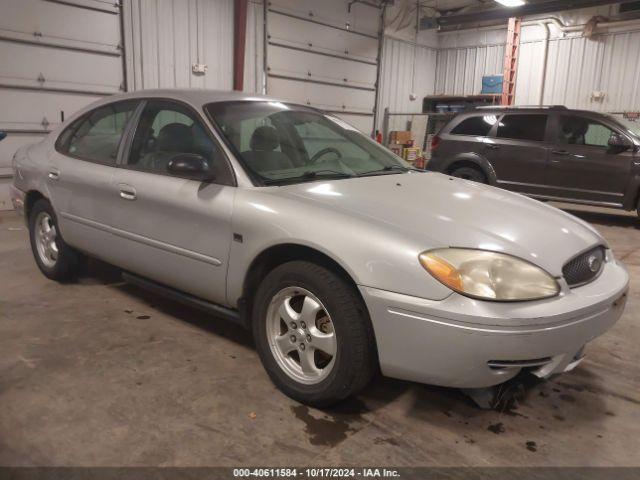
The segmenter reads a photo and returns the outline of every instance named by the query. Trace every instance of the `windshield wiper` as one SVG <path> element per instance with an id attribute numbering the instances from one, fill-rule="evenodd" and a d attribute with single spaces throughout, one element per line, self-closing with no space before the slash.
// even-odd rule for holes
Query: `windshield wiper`
<path id="1" fill-rule="evenodd" d="M 294 182 L 300 180 L 310 180 L 322 177 L 345 178 L 350 178 L 354 176 L 350 174 L 345 172 L 335 170 L 327 169 L 323 169 L 321 170 L 312 170 L 304 172 L 303 174 L 298 176 L 274 179 L 270 179 L 264 180 L 264 184 L 270 184 Z"/>
<path id="2" fill-rule="evenodd" d="M 323 169 L 321 170 L 307 171 L 302 174 L 300 178 L 314 178 L 320 176 L 336 176 L 340 178 L 345 178 L 352 177 L 352 175 L 346 172 L 328 169 Z"/>
<path id="3" fill-rule="evenodd" d="M 422 171 L 415 168 L 407 167 L 400 165 L 390 165 L 382 168 L 364 172 L 357 175 L 358 176 L 365 176 L 374 175 L 380 173 L 390 172 L 395 171 L 401 172 L 414 171 Z"/>

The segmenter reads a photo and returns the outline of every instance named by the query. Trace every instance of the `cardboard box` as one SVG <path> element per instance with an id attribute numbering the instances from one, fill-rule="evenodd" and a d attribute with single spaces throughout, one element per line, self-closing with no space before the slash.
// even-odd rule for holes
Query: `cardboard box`
<path id="1" fill-rule="evenodd" d="M 389 134 L 389 144 L 399 144 L 404 145 L 412 142 L 413 138 L 411 131 L 391 131 Z"/>
<path id="2" fill-rule="evenodd" d="M 410 163 L 414 163 L 417 158 L 421 156 L 421 149 L 417 147 L 412 147 L 410 148 L 404 148 L 403 153 L 403 157 L 406 161 Z"/>
<path id="3" fill-rule="evenodd" d="M 396 144 L 390 144 L 388 147 L 390 151 L 399 157 L 403 156 L 402 155 L 402 145 Z"/>

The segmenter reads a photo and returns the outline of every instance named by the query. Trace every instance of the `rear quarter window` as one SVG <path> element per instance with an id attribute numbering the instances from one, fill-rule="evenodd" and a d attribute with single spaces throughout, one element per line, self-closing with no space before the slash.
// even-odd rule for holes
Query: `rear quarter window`
<path id="1" fill-rule="evenodd" d="M 450 133 L 453 135 L 486 136 L 487 136 L 492 127 L 496 121 L 496 115 L 484 115 L 482 116 L 475 116 L 465 119 L 452 129 Z"/>
<path id="2" fill-rule="evenodd" d="M 56 142 L 56 151 L 80 159 L 107 165 L 114 165 L 123 132 L 133 113 L 138 102 L 134 100 L 127 100 L 101 106 L 87 113 L 67 127 L 58 138 Z"/>

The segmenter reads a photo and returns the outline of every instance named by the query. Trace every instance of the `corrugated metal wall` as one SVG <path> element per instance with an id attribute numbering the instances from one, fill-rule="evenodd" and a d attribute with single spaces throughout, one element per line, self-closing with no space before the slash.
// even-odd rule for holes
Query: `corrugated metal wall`
<path id="1" fill-rule="evenodd" d="M 228 90 L 232 88 L 233 68 L 233 0 L 129 0 L 124 2 L 124 25 L 128 89 L 135 90 L 146 88 L 165 88 L 184 87 L 221 89 Z M 206 74 L 193 73 L 192 65 L 198 63 L 207 65 Z"/>
<path id="2" fill-rule="evenodd" d="M 506 40 L 506 30 L 492 30 L 488 31 L 475 31 L 440 35 L 440 38 L 436 68 L 437 73 L 435 90 L 435 94 L 462 95 L 479 94 L 482 86 L 481 77 L 485 75 L 501 74 L 503 69 L 504 52 Z"/>
<path id="3" fill-rule="evenodd" d="M 435 94 L 447 94 L 464 95 L 479 94 L 482 87 L 482 77 L 486 75 L 502 74 L 505 44 L 498 45 L 439 49 L 436 67 L 437 77 Z"/>
<path id="4" fill-rule="evenodd" d="M 549 42 L 547 62 L 547 70 L 543 100 L 543 104 L 563 104 L 569 107 L 611 112 L 640 109 L 640 30 L 593 35 L 592 39 L 576 36 L 561 38 L 552 38 Z M 544 45 L 542 40 L 525 40 L 521 46 L 517 79 L 516 104 L 537 104 L 540 91 L 541 67 Z M 594 91 L 603 91 L 604 98 L 599 100 L 591 96 Z M 530 30 L 542 30 L 537 26 L 525 27 Z"/>
<path id="5" fill-rule="evenodd" d="M 381 70 L 381 82 L 379 94 L 380 113 L 377 128 L 381 130 L 383 119 L 382 113 L 387 106 L 391 112 L 412 112 L 419 113 L 422 109 L 422 98 L 427 95 L 431 95 L 435 92 L 437 50 L 433 48 L 385 36 L 383 47 Z M 406 127 L 394 124 L 394 119 L 406 122 L 406 117 L 392 117 L 389 126 L 389 130 L 402 129 Z M 415 93 L 417 97 L 413 102 L 408 95 Z"/>
<path id="6" fill-rule="evenodd" d="M 611 112 L 640 109 L 640 26 L 597 34 L 588 39 L 579 32 L 563 34 L 551 25 L 543 99 L 543 104 L 563 104 L 569 107 Z M 435 94 L 478 94 L 481 89 L 481 76 L 491 74 L 502 73 L 506 28 L 498 29 L 477 29 L 439 35 Z M 544 53 L 543 28 L 537 25 L 523 26 L 517 74 L 515 103 L 521 105 L 538 105 L 541 85 L 542 63 Z M 595 15 L 609 16 L 616 13 L 615 6 L 605 6 L 554 14 L 567 25 L 582 25 Z M 604 92 L 604 99 L 598 100 L 591 95 L 598 91 Z"/>

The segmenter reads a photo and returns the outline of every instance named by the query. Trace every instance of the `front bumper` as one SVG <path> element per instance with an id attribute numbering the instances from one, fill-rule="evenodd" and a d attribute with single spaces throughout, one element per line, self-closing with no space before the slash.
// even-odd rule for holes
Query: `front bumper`
<path id="1" fill-rule="evenodd" d="M 499 384 L 513 377 L 525 367 L 542 377 L 572 369 L 580 361 L 585 344 L 606 331 L 620 318 L 624 309 L 629 278 L 624 266 L 611 257 L 595 281 L 571 290 L 565 284 L 559 297 L 540 301 L 505 303 L 476 300 L 454 293 L 439 302 L 361 286 L 360 291 L 369 309 L 375 333 L 382 373 L 391 377 L 437 385 L 464 388 L 481 388 Z"/>

